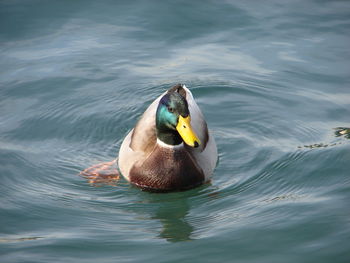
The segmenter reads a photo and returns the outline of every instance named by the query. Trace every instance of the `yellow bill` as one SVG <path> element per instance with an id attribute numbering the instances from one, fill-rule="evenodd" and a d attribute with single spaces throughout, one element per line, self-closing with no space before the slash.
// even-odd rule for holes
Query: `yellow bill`
<path id="1" fill-rule="evenodd" d="M 200 145 L 200 141 L 195 133 L 192 128 L 190 122 L 192 121 L 191 120 L 190 116 L 189 116 L 185 118 L 180 115 L 179 118 L 178 123 L 176 127 L 177 130 L 180 135 L 185 143 L 190 146 L 194 147 L 198 147 Z"/>

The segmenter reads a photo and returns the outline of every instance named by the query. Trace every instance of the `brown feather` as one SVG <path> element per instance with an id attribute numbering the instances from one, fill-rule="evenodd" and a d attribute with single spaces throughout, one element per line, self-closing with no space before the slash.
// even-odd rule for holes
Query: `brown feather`
<path id="1" fill-rule="evenodd" d="M 165 148 L 156 145 L 152 153 L 141 163 L 134 164 L 130 171 L 130 182 L 140 187 L 148 190 L 167 191 L 171 191 L 188 189 L 199 185 L 203 183 L 205 178 L 202 170 L 198 165 L 196 161 L 188 151 L 184 148 L 177 149 Z"/>

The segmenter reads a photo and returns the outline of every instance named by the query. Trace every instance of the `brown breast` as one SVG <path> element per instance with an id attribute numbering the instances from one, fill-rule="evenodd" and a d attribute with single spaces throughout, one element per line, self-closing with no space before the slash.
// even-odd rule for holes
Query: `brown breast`
<path id="1" fill-rule="evenodd" d="M 175 149 L 167 148 L 163 148 L 156 145 L 155 148 L 146 160 L 141 163 L 136 163 L 131 169 L 129 175 L 131 183 L 146 190 L 155 191 L 172 191 L 188 189 L 199 185 L 203 183 L 205 178 L 202 169 L 198 166 L 196 161 L 186 149 L 186 148 Z"/>

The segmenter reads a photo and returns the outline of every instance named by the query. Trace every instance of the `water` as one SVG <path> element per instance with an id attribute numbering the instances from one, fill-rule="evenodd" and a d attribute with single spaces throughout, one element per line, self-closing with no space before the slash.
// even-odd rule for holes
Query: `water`
<path id="1" fill-rule="evenodd" d="M 350 2 L 344 1 L 126 1 L 1 1 L 0 6 L 0 199 L 0 262 L 319 262 L 350 262 L 350 141 L 345 135 L 337 136 L 333 127 L 350 127 L 350 30 Z M 186 84 L 192 91 L 217 141 L 220 159 L 211 184 L 188 191 L 168 194 L 155 194 L 139 191 L 122 179 L 116 187 L 105 185 L 96 188 L 77 175 L 81 170 L 97 163 L 114 160 L 125 135 L 153 99 L 177 82 Z"/>

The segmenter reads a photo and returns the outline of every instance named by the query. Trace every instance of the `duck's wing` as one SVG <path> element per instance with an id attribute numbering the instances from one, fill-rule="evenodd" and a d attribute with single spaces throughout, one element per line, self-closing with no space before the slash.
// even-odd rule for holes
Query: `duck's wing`
<path id="1" fill-rule="evenodd" d="M 119 151 L 119 158 L 118 162 L 119 168 L 125 178 L 129 181 L 129 172 L 132 166 L 137 162 L 144 160 L 154 148 L 157 140 L 155 126 L 155 118 L 156 112 L 159 102 L 161 98 L 165 93 L 164 93 L 151 103 L 151 104 L 146 110 L 141 117 L 134 128 L 130 131 L 123 141 Z"/>
<path id="2" fill-rule="evenodd" d="M 207 124 L 201 111 L 194 99 L 192 94 L 188 88 L 183 84 L 182 87 L 186 93 L 186 99 L 188 103 L 191 117 L 191 125 L 201 142 L 201 145 L 197 148 L 187 147 L 188 149 L 196 159 L 199 165 L 202 169 L 205 175 L 207 182 L 211 176 L 213 171 L 216 166 L 217 160 L 217 147 L 214 138 L 210 133 L 208 129 Z"/>
<path id="3" fill-rule="evenodd" d="M 131 132 L 129 147 L 134 151 L 138 151 L 148 153 L 152 151 L 155 145 L 157 140 L 156 133 L 156 112 L 160 99 L 167 93 L 165 92 L 152 102 L 150 106 L 146 110 L 141 117 L 135 126 L 135 127 Z"/>

